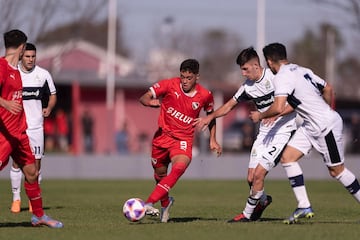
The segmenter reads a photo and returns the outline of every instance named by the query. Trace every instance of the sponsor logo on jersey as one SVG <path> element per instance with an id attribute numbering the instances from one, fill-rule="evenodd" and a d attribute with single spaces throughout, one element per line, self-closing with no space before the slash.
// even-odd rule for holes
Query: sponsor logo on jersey
<path id="1" fill-rule="evenodd" d="M 157 159 L 153 158 L 151 158 L 152 165 L 153 163 L 154 165 L 157 164 Z"/>
<path id="2" fill-rule="evenodd" d="M 177 99 L 181 96 L 180 95 L 179 93 L 175 91 L 174 94 L 175 94 Z"/>
<path id="3" fill-rule="evenodd" d="M 267 82 L 266 80 L 265 87 L 268 91 L 271 87 L 271 85 L 269 79 Z"/>
<path id="4" fill-rule="evenodd" d="M 192 122 L 193 118 L 186 115 L 176 110 L 172 107 L 170 107 L 168 108 L 166 113 L 171 114 L 169 115 L 185 123 L 190 124 Z"/>
<path id="5" fill-rule="evenodd" d="M 200 105 L 199 102 L 192 102 L 192 106 L 193 110 L 194 110 L 198 109 Z"/>
<path id="6" fill-rule="evenodd" d="M 10 74 L 10 78 L 15 79 L 15 75 L 14 74 Z"/>
<path id="7" fill-rule="evenodd" d="M 13 93 L 12 100 L 15 100 L 22 99 L 22 90 L 18 90 L 20 91 L 16 91 Z"/>
<path id="8" fill-rule="evenodd" d="M 34 96 L 38 97 L 40 95 L 40 91 L 38 90 L 34 91 L 23 91 L 22 95 L 25 96 Z"/>

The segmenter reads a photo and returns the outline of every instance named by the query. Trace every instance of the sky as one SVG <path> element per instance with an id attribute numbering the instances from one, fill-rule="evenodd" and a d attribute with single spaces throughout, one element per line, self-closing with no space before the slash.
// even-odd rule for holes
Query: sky
<path id="1" fill-rule="evenodd" d="M 209 29 L 220 28 L 235 34 L 239 36 L 243 43 L 247 46 L 252 46 L 256 47 L 256 18 L 257 0 L 184 0 L 180 1 L 170 0 L 118 0 L 118 13 L 123 22 L 123 30 L 127 44 L 135 54 L 135 56 L 140 57 L 150 48 L 154 45 L 154 35 L 163 24 L 165 18 L 170 16 L 174 19 L 173 26 L 177 30 L 186 29 L 198 32 L 203 32 Z M 348 27 L 346 26 L 347 16 L 336 10 L 327 6 L 317 4 L 310 0 L 265 0 L 265 25 L 266 29 L 265 34 L 265 43 L 276 42 L 281 42 L 287 45 L 300 38 L 306 29 L 318 30 L 318 27 L 321 22 L 330 22 L 342 28 L 342 33 L 347 41 L 348 49 L 355 44 L 350 41 L 353 37 Z"/>

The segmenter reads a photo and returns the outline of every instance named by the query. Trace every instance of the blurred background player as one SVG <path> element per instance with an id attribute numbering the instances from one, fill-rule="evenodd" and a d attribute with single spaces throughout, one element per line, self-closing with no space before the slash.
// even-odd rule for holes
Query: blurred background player
<path id="1" fill-rule="evenodd" d="M 258 220 L 267 206 L 272 202 L 271 196 L 267 195 L 264 190 L 264 181 L 268 172 L 278 164 L 282 152 L 292 133 L 296 129 L 295 118 L 296 115 L 290 107 L 286 115 L 271 119 L 267 121 L 263 120 L 260 124 L 258 134 L 255 141 L 252 146 L 248 168 L 248 173 L 247 180 L 250 187 L 250 194 L 243 212 L 232 219 L 228 222 L 245 222 Z M 253 101 L 260 112 L 264 111 L 269 108 L 274 98 L 274 87 L 272 81 L 274 76 L 269 69 L 265 69 L 261 66 L 258 54 L 252 47 L 242 50 L 235 61 L 240 67 L 241 73 L 246 79 L 231 99 L 211 114 L 205 117 L 196 119 L 195 124 L 202 129 L 210 123 L 213 119 L 227 115 L 239 102 L 246 101 Z"/>
<path id="2" fill-rule="evenodd" d="M 56 90 L 52 77 L 48 71 L 36 65 L 36 46 L 30 43 L 26 43 L 25 50 L 18 67 L 20 71 L 23 88 L 22 95 L 23 93 L 23 105 L 26 117 L 27 127 L 26 131 L 29 138 L 31 147 L 35 156 L 35 162 L 36 168 L 39 172 L 39 185 L 41 180 L 41 160 L 44 153 L 44 126 L 43 128 L 44 118 L 49 116 L 57 101 Z M 20 194 L 22 173 L 17 163 L 14 160 L 10 172 L 10 176 L 13 195 L 13 200 L 10 212 L 17 213 L 21 211 L 21 198 Z M 44 94 L 49 91 L 51 96 L 47 97 L 48 101 L 43 109 L 42 102 Z M 29 205 L 29 211 L 32 211 L 30 203 Z"/>
<path id="3" fill-rule="evenodd" d="M 41 191 L 38 181 L 38 172 L 35 165 L 35 158 L 32 152 L 26 131 L 27 127 L 25 113 L 23 109 L 22 96 L 22 83 L 20 74 L 18 70 L 18 63 L 24 53 L 27 37 L 22 31 L 16 29 L 4 33 L 5 57 L 0 59 L 0 119 L 0 171 L 7 166 L 10 156 L 16 162 L 22 171 L 25 177 L 24 185 L 25 191 L 31 203 L 33 214 L 31 218 L 31 222 L 33 226 L 46 225 L 52 228 L 62 228 L 64 224 L 59 221 L 53 219 L 45 214 L 43 209 Z"/>
<path id="4" fill-rule="evenodd" d="M 146 201 L 146 215 L 160 215 L 160 222 L 167 222 L 169 218 L 169 211 L 174 202 L 174 200 L 168 193 L 185 171 L 191 162 L 192 156 L 192 149 L 194 134 L 193 120 L 198 117 L 202 108 L 208 114 L 213 111 L 214 101 L 212 93 L 197 83 L 199 76 L 199 64 L 197 60 L 193 59 L 187 59 L 180 64 L 180 77 L 176 77 L 159 81 L 152 86 L 139 100 L 144 106 L 157 108 L 160 107 L 160 114 L 158 120 L 159 127 L 154 136 L 152 143 L 152 148 L 151 159 L 154 170 L 154 177 L 157 184 L 155 188 Z M 214 120 L 209 124 L 210 136 L 210 149 L 220 155 L 222 151 L 220 146 L 216 140 L 216 125 Z M 152 205 L 159 201 L 161 202 L 161 213 Z M 172 164 L 171 171 L 167 174 L 168 167 L 170 163 Z"/>
<path id="5" fill-rule="evenodd" d="M 290 140 L 281 157 L 281 163 L 286 173 L 298 202 L 298 206 L 289 218 L 285 219 L 284 223 L 291 224 L 297 222 L 299 218 L 310 218 L 314 216 L 314 212 L 309 201 L 306 190 L 302 171 L 298 163 L 300 158 L 311 151 L 313 147 L 321 154 L 331 176 L 340 182 L 359 203 L 360 201 L 360 185 L 354 174 L 344 166 L 343 120 L 339 114 L 330 107 L 334 95 L 332 86 L 315 74 L 309 69 L 290 63 L 287 59 L 287 55 L 285 45 L 278 43 L 273 43 L 263 47 L 263 53 L 268 66 L 275 75 L 274 79 L 275 93 L 275 100 L 271 106 L 267 111 L 263 112 L 253 111 L 250 115 L 254 122 L 270 117 L 275 116 L 283 111 L 287 103 L 302 117 L 303 121 L 302 125 L 297 129 L 294 135 Z"/>

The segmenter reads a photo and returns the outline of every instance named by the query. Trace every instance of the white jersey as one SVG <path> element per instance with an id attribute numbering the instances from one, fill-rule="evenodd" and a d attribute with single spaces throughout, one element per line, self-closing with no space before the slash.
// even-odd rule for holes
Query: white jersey
<path id="1" fill-rule="evenodd" d="M 43 123 L 42 102 L 41 100 L 46 89 L 44 88 L 48 86 L 50 94 L 56 94 L 56 89 L 52 77 L 48 71 L 36 65 L 33 70 L 29 72 L 24 72 L 20 66 L 19 68 L 22 80 L 23 88 L 23 104 L 27 122 L 28 130 L 34 129 L 43 128 Z"/>
<path id="2" fill-rule="evenodd" d="M 274 100 L 274 91 L 275 91 L 273 82 L 274 76 L 272 72 L 268 69 L 264 69 L 262 76 L 258 81 L 254 81 L 247 79 L 238 90 L 233 97 L 237 102 L 250 100 L 254 102 L 259 112 L 264 112 L 270 107 Z M 268 126 L 260 122 L 259 133 L 264 135 L 273 136 L 276 134 L 287 133 L 291 132 L 296 129 L 295 118 L 296 114 L 297 113 L 293 112 L 278 118 L 272 126 Z"/>
<path id="3" fill-rule="evenodd" d="M 275 91 L 275 96 L 287 96 L 287 101 L 303 119 L 303 125 L 304 129 L 314 136 L 326 135 L 332 129 L 335 122 L 340 117 L 338 113 L 331 109 L 331 108 L 325 101 L 322 96 L 322 90 L 326 85 L 325 81 L 313 73 L 310 69 L 299 66 L 295 64 L 287 64 L 281 66 L 274 79 Z"/>

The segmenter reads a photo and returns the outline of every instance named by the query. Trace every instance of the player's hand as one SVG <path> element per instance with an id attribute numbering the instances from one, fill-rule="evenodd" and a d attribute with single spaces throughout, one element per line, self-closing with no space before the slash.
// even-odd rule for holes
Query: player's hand
<path id="1" fill-rule="evenodd" d="M 194 126 L 201 130 L 201 131 L 205 131 L 207 128 L 211 120 L 212 119 L 208 116 L 204 117 L 196 118 L 193 122 L 193 126 Z"/>
<path id="2" fill-rule="evenodd" d="M 50 115 L 51 111 L 49 108 L 43 108 L 43 112 L 42 110 L 43 114 L 43 117 L 48 117 Z"/>
<path id="3" fill-rule="evenodd" d="M 161 106 L 161 103 L 159 99 L 151 99 L 149 102 L 149 106 L 155 108 L 157 108 Z"/>
<path id="4" fill-rule="evenodd" d="M 17 101 L 6 101 L 6 99 L 3 103 L 3 107 L 13 114 L 15 114 L 15 115 L 21 112 L 23 108 L 22 109 L 22 104 Z"/>
<path id="5" fill-rule="evenodd" d="M 259 122 L 260 120 L 260 112 L 256 111 L 251 111 L 249 116 L 251 120 L 255 123 Z"/>
<path id="6" fill-rule="evenodd" d="M 218 157 L 222 154 L 222 150 L 221 146 L 216 142 L 218 141 L 210 141 L 210 148 L 212 152 L 216 153 L 217 157 Z"/>
<path id="7" fill-rule="evenodd" d="M 274 122 L 279 118 L 276 116 L 274 117 L 266 118 L 262 120 L 262 122 L 264 125 L 269 127 L 270 126 L 274 124 Z"/>

